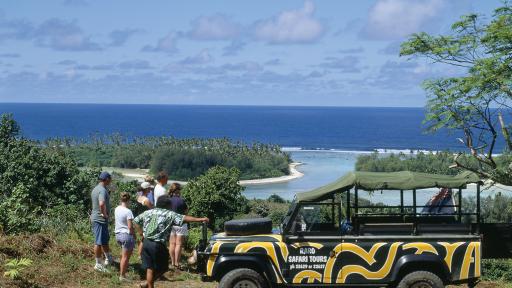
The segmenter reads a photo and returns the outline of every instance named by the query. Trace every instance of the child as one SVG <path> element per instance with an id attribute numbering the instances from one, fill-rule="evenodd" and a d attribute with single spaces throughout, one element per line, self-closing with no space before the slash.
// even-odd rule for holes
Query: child
<path id="1" fill-rule="evenodd" d="M 146 287 L 153 288 L 155 280 L 168 270 L 169 252 L 167 248 L 167 243 L 173 225 L 181 225 L 185 222 L 209 222 L 209 218 L 199 218 L 178 214 L 170 210 L 172 203 L 170 195 L 159 196 L 156 202 L 156 208 L 146 211 L 135 218 L 134 221 L 138 234 L 143 238 L 142 261 L 142 268 L 146 270 L 146 283 L 140 285 L 140 287 Z"/>
<path id="2" fill-rule="evenodd" d="M 122 248 L 122 251 L 120 265 L 120 272 L 119 281 L 127 281 L 126 274 L 130 258 L 134 248 L 135 244 L 135 235 L 132 221 L 134 217 L 132 212 L 129 208 L 130 194 L 126 192 L 121 192 L 121 202 L 119 206 L 115 210 L 115 234 L 117 242 Z"/>

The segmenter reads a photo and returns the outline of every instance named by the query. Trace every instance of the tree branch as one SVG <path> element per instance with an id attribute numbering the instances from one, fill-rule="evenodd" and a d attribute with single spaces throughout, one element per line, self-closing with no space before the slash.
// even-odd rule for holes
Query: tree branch
<path id="1" fill-rule="evenodd" d="M 454 165 L 450 166 L 450 168 L 461 168 L 465 170 L 469 171 L 481 176 L 481 177 L 491 179 L 492 177 L 491 175 L 483 171 L 470 167 L 459 162 L 458 159 L 463 153 L 457 153 L 454 157 Z"/>
<path id="2" fill-rule="evenodd" d="M 508 130 L 506 126 L 501 112 L 499 112 L 498 115 L 498 119 L 501 127 L 502 133 L 507 144 L 509 152 L 510 151 L 512 151 L 512 140 Z"/>

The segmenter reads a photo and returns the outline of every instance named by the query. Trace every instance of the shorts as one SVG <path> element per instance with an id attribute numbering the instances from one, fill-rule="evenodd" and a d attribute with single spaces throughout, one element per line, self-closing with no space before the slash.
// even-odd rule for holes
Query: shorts
<path id="1" fill-rule="evenodd" d="M 166 247 L 165 243 L 157 242 L 148 239 L 144 239 L 141 258 L 142 258 L 142 269 L 146 270 L 147 269 L 151 269 L 158 273 L 163 273 L 168 270 L 169 260 L 169 254 L 168 247 Z"/>
<path id="2" fill-rule="evenodd" d="M 109 238 L 108 223 L 101 223 L 94 221 L 92 224 L 92 230 L 95 240 L 94 240 L 95 245 L 108 245 L 110 237 Z"/>
<path id="3" fill-rule="evenodd" d="M 124 250 L 130 251 L 134 249 L 135 245 L 135 240 L 133 236 L 127 233 L 117 233 L 116 236 L 116 240 L 117 242 L 122 248 Z"/>
<path id="4" fill-rule="evenodd" d="M 174 235 L 181 236 L 188 236 L 188 226 L 185 224 L 181 226 L 172 226 L 171 235 L 176 234 Z"/>

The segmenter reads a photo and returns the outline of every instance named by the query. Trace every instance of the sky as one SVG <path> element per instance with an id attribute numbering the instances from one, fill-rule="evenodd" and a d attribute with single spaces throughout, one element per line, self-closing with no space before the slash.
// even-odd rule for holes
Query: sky
<path id="1" fill-rule="evenodd" d="M 399 57 L 399 45 L 413 33 L 424 31 L 435 34 L 449 34 L 451 24 L 464 14 L 475 13 L 491 16 L 494 9 L 500 6 L 500 0 L 419 0 L 297 1 L 293 0 L 255 1 L 125 1 L 60 0 L 52 1 L 1 0 L 0 9 L 0 102 L 164 104 L 224 105 L 360 106 L 405 107 L 425 106 L 426 96 L 420 85 L 426 79 L 462 73 L 453 68 L 430 63 L 420 59 Z"/>

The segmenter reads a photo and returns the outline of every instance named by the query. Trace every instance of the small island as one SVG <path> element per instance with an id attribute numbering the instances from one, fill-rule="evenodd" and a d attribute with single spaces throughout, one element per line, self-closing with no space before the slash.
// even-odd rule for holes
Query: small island
<path id="1" fill-rule="evenodd" d="M 260 143 L 253 143 L 247 144 L 240 141 L 236 142 L 226 138 L 220 138 L 202 139 L 198 138 L 182 139 L 171 137 L 142 137 L 128 138 L 116 133 L 112 135 L 102 136 L 93 135 L 88 139 L 57 138 L 44 141 L 44 145 L 50 147 L 58 147 L 68 153 L 77 163 L 81 167 L 104 167 L 108 170 L 117 172 L 124 175 L 129 179 L 141 179 L 146 175 L 151 174 L 155 175 L 160 171 L 166 171 L 172 180 L 182 182 L 188 181 L 203 174 L 210 168 L 216 166 L 222 166 L 228 168 L 237 168 L 240 172 L 241 185 L 277 183 L 287 181 L 303 176 L 295 167 L 301 163 L 293 163 L 289 153 L 282 150 L 280 146 Z"/>

